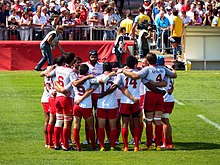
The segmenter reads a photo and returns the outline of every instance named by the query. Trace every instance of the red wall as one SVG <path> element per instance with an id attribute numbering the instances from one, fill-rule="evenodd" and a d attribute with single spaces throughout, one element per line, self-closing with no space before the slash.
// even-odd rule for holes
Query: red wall
<path id="1" fill-rule="evenodd" d="M 40 44 L 40 41 L 0 41 L 0 70 L 33 70 L 36 65 L 42 57 L 39 44 Z M 99 54 L 99 59 L 102 61 L 105 57 L 107 62 L 115 62 L 115 56 L 111 53 L 114 42 L 115 41 L 60 41 L 60 43 L 63 49 L 68 52 L 73 52 L 76 56 L 80 56 L 83 60 L 83 61 L 87 61 L 88 57 L 89 51 L 93 49 L 97 50 Z M 62 54 L 61 53 L 57 47 L 56 49 L 52 51 L 53 58 L 58 56 Z M 133 41 L 126 41 L 126 45 L 128 46 L 132 46 L 134 44 Z M 127 56 L 127 55 L 122 56 L 124 63 Z M 45 66 L 47 65 L 46 63 Z"/>

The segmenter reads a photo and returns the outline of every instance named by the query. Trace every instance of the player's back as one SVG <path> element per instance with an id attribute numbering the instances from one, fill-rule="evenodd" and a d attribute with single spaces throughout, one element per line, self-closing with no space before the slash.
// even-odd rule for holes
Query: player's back
<path id="1" fill-rule="evenodd" d="M 116 91 L 115 91 L 110 94 L 109 94 L 102 98 L 98 99 L 98 103 L 97 106 L 98 108 L 102 108 L 111 109 L 116 108 L 118 107 L 117 102 Z M 113 83 L 113 82 L 115 78 L 113 75 L 106 83 L 103 83 L 99 84 L 99 89 L 98 87 L 99 93 L 103 93 L 107 91 Z M 103 75 L 99 75 L 101 76 L 99 77 L 106 76 L 106 74 L 101 74 Z"/>
<path id="2" fill-rule="evenodd" d="M 55 69 L 56 79 L 60 86 L 61 85 L 63 87 L 67 86 L 71 81 L 71 77 L 74 76 L 74 72 L 73 72 L 72 68 L 67 67 L 63 66 L 60 66 Z M 66 96 L 63 93 L 57 92 L 57 96 Z"/>
<path id="3" fill-rule="evenodd" d="M 149 66 L 148 69 L 148 74 L 146 78 L 146 79 L 151 80 L 154 82 L 160 82 L 164 80 L 165 78 L 166 71 L 165 70 L 163 66 Z M 147 88 L 146 90 L 149 91 L 151 91 Z"/>
<path id="4" fill-rule="evenodd" d="M 128 77 L 123 74 L 121 74 L 122 82 L 123 86 L 128 89 L 132 96 L 134 96 L 136 98 L 140 98 L 140 92 L 139 88 L 140 88 L 141 79 L 138 79 L 136 80 Z M 133 104 L 133 101 L 128 98 L 127 96 L 123 95 L 121 97 L 121 103 L 124 103 Z M 129 70 L 132 72 L 138 72 L 138 69 L 131 69 L 133 70 Z"/>
<path id="5" fill-rule="evenodd" d="M 75 94 L 74 100 L 77 100 L 84 95 L 87 89 L 91 88 L 91 79 L 87 79 L 84 83 L 76 87 L 77 86 L 73 86 L 73 90 Z M 80 102 L 79 106 L 83 108 L 92 108 L 91 95 L 89 96 Z M 83 75 L 79 75 L 78 74 L 77 79 L 80 79 L 84 77 Z"/>

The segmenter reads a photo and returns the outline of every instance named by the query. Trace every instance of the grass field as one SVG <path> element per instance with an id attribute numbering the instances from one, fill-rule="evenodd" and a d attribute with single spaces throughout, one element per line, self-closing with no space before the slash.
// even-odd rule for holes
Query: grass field
<path id="1" fill-rule="evenodd" d="M 113 152 L 81 151 L 83 152 L 70 151 L 68 152 L 51 150 L 44 148 L 43 131 L 44 116 L 40 101 L 41 96 L 43 89 L 43 79 L 39 77 L 39 73 L 32 71 L 15 71 L 11 72 L 0 72 L 0 133 L 0 164 L 148 164 L 220 164 L 220 130 L 216 127 L 220 125 L 220 90 L 220 71 L 200 71 L 178 72 L 178 77 L 175 82 L 175 98 L 184 105 L 175 104 L 175 108 L 171 117 L 171 122 L 173 126 L 173 140 L 175 145 L 175 149 L 168 151 L 143 151 L 135 153 L 133 151 L 127 152 L 120 151 L 122 144 L 117 147 L 119 151 Z M 199 118 L 197 115 L 202 115 L 213 122 L 219 125 L 215 127 Z M 81 131 L 81 141 L 85 140 L 83 128 Z M 141 140 L 145 142 L 145 132 Z M 130 150 L 134 147 L 130 145 Z"/>

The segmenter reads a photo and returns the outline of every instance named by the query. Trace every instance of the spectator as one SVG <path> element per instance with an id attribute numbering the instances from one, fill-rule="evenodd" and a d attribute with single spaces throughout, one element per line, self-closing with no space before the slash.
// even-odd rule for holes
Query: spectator
<path id="1" fill-rule="evenodd" d="M 56 15 L 60 14 L 56 11 L 55 10 L 55 4 L 54 3 L 50 3 L 49 5 L 49 9 L 48 13 L 51 18 L 54 14 L 58 14 Z"/>
<path id="2" fill-rule="evenodd" d="M 177 60 L 177 53 L 180 52 L 181 52 L 181 46 L 180 48 L 181 40 L 181 39 L 183 32 L 184 25 L 182 19 L 178 16 L 178 12 L 175 8 L 173 11 L 173 21 L 171 23 L 171 35 L 170 39 L 172 47 L 174 60 Z"/>
<path id="3" fill-rule="evenodd" d="M 75 25 L 75 21 L 73 17 L 72 19 L 71 13 L 68 11 L 65 18 L 63 18 L 62 22 L 63 22 L 62 24 L 64 28 L 64 32 L 63 35 L 65 40 L 73 40 L 74 31 L 72 29 Z"/>
<path id="4" fill-rule="evenodd" d="M 161 1 L 160 0 L 156 0 L 156 1 L 155 5 L 157 5 L 153 7 L 152 12 L 151 19 L 152 17 L 153 23 L 155 23 L 156 15 L 159 14 L 161 5 Z"/>
<path id="5" fill-rule="evenodd" d="M 0 7 L 1 7 L 0 14 L 0 40 L 6 40 L 7 38 L 5 27 L 7 26 L 8 20 L 9 12 L 10 11 L 6 10 L 6 6 L 5 4 L 1 4 Z"/>
<path id="6" fill-rule="evenodd" d="M 41 16 L 44 16 L 46 18 L 47 22 L 50 18 L 49 14 L 47 12 L 48 10 L 46 6 L 45 6 L 41 8 Z"/>
<path id="7" fill-rule="evenodd" d="M 139 10 L 139 15 L 135 17 L 135 19 L 132 29 L 132 35 L 134 39 L 135 37 L 135 32 L 137 25 L 141 23 L 145 20 L 148 22 L 150 22 L 150 17 L 144 14 L 145 9 L 142 7 L 140 7 Z M 137 30 L 136 34 L 138 37 L 139 33 L 139 30 Z"/>
<path id="8" fill-rule="evenodd" d="M 114 9 L 110 7 L 107 7 L 106 12 L 108 13 L 104 15 L 104 26 L 107 28 L 109 28 L 104 31 L 103 41 L 104 40 L 113 40 L 115 38 L 113 33 L 112 29 L 110 29 L 111 27 L 117 24 L 116 20 L 114 20 L 112 14 L 114 13 Z"/>
<path id="9" fill-rule="evenodd" d="M 112 52 L 113 53 L 116 55 L 116 61 L 117 67 L 121 68 L 123 67 L 122 60 L 122 56 L 125 52 L 126 53 L 125 45 L 124 41 L 124 37 L 126 30 L 126 28 L 124 27 L 119 27 L 118 32 L 118 36 L 117 34 L 116 40 L 114 44 L 114 46 Z"/>
<path id="10" fill-rule="evenodd" d="M 202 19 L 197 11 L 195 11 L 194 14 L 194 16 L 192 20 L 192 25 L 195 26 L 201 26 L 202 24 Z"/>
<path id="11" fill-rule="evenodd" d="M 211 26 L 212 25 L 212 21 L 214 17 L 211 15 L 211 11 L 207 10 L 204 15 L 203 26 Z"/>
<path id="12" fill-rule="evenodd" d="M 32 23 L 32 18 L 30 18 L 28 14 L 26 13 L 28 12 L 23 12 L 21 19 L 19 23 L 20 27 L 20 39 L 24 41 L 25 41 L 29 40 L 30 34 L 30 27 Z"/>
<path id="13" fill-rule="evenodd" d="M 173 15 L 172 14 L 172 8 L 169 6 L 168 6 L 165 8 L 166 12 L 165 17 L 169 19 L 169 22 L 173 21 L 172 20 Z"/>
<path id="14" fill-rule="evenodd" d="M 125 40 L 130 40 L 130 36 L 129 36 L 132 32 L 132 28 L 133 20 L 131 19 L 132 17 L 131 13 L 130 13 L 126 15 L 126 19 L 122 20 L 120 24 L 120 27 L 125 27 L 126 31 L 125 36 Z"/>
<path id="15" fill-rule="evenodd" d="M 11 18 L 11 19 L 8 23 L 8 38 L 11 40 L 17 40 L 18 39 L 17 35 L 18 37 L 18 27 L 19 25 L 14 16 L 12 17 Z"/>
<path id="16" fill-rule="evenodd" d="M 181 15 L 182 21 L 183 19 L 183 24 L 186 26 L 188 26 L 192 24 L 192 21 L 189 16 L 186 15 L 186 11 L 181 11 L 182 14 Z"/>
<path id="17" fill-rule="evenodd" d="M 47 22 L 46 18 L 45 16 L 41 16 L 41 12 L 37 12 L 33 17 L 33 21 L 34 33 L 34 39 L 37 40 L 42 40 L 43 36 L 44 27 L 46 26 Z"/>
<path id="18" fill-rule="evenodd" d="M 36 2 L 34 6 L 36 8 L 39 6 L 43 7 L 44 5 L 44 4 L 43 0 L 40 0 Z"/>
<path id="19" fill-rule="evenodd" d="M 190 10 L 186 12 L 186 15 L 190 17 L 191 21 L 192 20 L 194 16 L 194 12 L 196 9 L 196 8 L 195 4 L 191 4 L 190 6 Z"/>
<path id="20" fill-rule="evenodd" d="M 16 22 L 20 22 L 20 16 L 18 15 L 17 14 L 15 10 L 13 9 L 11 10 L 11 14 L 8 18 L 8 21 L 11 21 L 11 17 L 14 17 L 16 20 Z"/>
<path id="21" fill-rule="evenodd" d="M 181 11 L 186 11 L 186 12 L 190 10 L 190 0 L 185 0 L 185 4 L 181 7 Z"/>
<path id="22" fill-rule="evenodd" d="M 218 9 L 218 12 L 217 17 L 216 15 L 212 21 L 212 27 L 220 27 L 220 9 Z"/>
<path id="23" fill-rule="evenodd" d="M 14 9 L 15 11 L 16 12 L 20 12 L 18 13 L 17 13 L 21 18 L 23 11 L 24 11 L 23 6 L 22 6 L 18 3 L 20 3 L 20 0 L 14 0 L 14 5 L 12 5 L 11 9 Z"/>
<path id="24" fill-rule="evenodd" d="M 80 18 L 84 25 L 88 24 L 87 23 L 87 14 L 88 10 L 83 3 L 80 3 L 80 4 L 76 11 L 80 13 Z"/>
<path id="25" fill-rule="evenodd" d="M 179 11 L 181 11 L 181 9 L 184 4 L 184 0 L 177 0 L 178 3 L 175 5 L 175 8 Z"/>
<path id="26" fill-rule="evenodd" d="M 28 0 L 25 2 L 25 6 L 22 8 L 24 8 L 24 12 L 27 12 L 27 9 L 31 9 L 34 13 L 36 10 L 36 9 L 29 0 Z"/>
<path id="27" fill-rule="evenodd" d="M 204 9 L 202 4 L 200 0 L 197 4 L 197 9 L 196 9 L 199 14 L 199 15 L 203 20 L 204 17 L 205 9 Z"/>
<path id="28" fill-rule="evenodd" d="M 165 48 L 167 48 L 168 44 L 167 46 L 168 42 L 168 32 L 170 24 L 169 19 L 164 16 L 165 12 L 161 10 L 158 17 L 156 19 L 155 24 L 157 28 L 157 36 L 158 34 L 157 41 L 157 49 L 161 48 L 160 42 L 161 44 L 162 40 L 162 36 L 163 37 L 163 41 L 164 43 L 163 42 L 164 47 L 161 49 L 164 50 L 160 53 L 164 54 L 165 52 Z"/>

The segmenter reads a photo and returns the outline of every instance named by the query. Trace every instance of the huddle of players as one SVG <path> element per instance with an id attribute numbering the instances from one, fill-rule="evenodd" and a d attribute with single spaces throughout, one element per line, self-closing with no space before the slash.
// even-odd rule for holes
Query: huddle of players
<path id="1" fill-rule="evenodd" d="M 134 151 L 139 151 L 139 143 L 142 131 L 141 126 L 142 119 L 140 119 L 141 111 L 139 100 L 140 100 L 140 87 L 142 83 L 146 88 L 146 93 L 144 96 L 144 106 L 143 117 L 146 122 L 147 148 L 160 150 L 161 147 L 172 148 L 171 128 L 169 122 L 169 115 L 172 111 L 174 100 L 172 100 L 167 111 L 164 111 L 164 98 L 171 94 L 173 89 L 173 78 L 177 77 L 176 72 L 164 66 L 164 58 L 159 59 L 155 54 L 149 53 L 146 58 L 149 66 L 142 68 L 141 70 L 137 69 L 138 60 L 134 56 L 129 56 L 126 61 L 126 67 L 122 69 L 118 69 L 117 73 L 113 71 L 110 63 L 98 63 L 98 55 L 97 51 L 90 51 L 89 57 L 89 61 L 78 66 L 75 57 L 74 53 L 69 53 L 64 57 L 60 57 L 55 66 L 51 66 L 41 73 L 41 76 L 45 76 L 45 93 L 48 93 L 48 103 L 42 101 L 44 111 L 46 115 L 50 114 L 45 123 L 45 134 L 46 144 L 48 148 L 60 149 L 61 148 L 66 151 L 70 149 L 69 142 L 71 135 L 72 120 L 73 122 L 73 136 L 76 146 L 76 150 L 81 151 L 80 140 L 80 128 L 81 118 L 84 118 L 88 129 L 87 130 L 89 140 L 90 140 L 92 149 L 96 150 L 93 108 L 96 109 L 96 115 L 98 123 L 97 136 L 100 144 L 100 151 L 105 151 L 104 144 L 106 120 L 110 127 L 110 151 L 115 151 L 115 143 L 119 136 L 117 128 L 117 122 L 120 113 L 122 120 L 122 137 L 124 145 L 123 151 L 128 151 L 128 126 L 131 119 L 134 126 L 133 130 L 134 144 Z M 161 146 L 163 130 L 161 120 L 162 116 L 165 127 L 163 146 Z M 122 93 L 119 106 L 117 100 L 117 92 L 118 88 Z M 155 125 L 155 146 L 152 145 L 153 133 L 153 121 Z M 163 87 L 166 87 L 167 91 L 164 91 Z M 160 62 L 158 66 L 157 61 Z"/>

